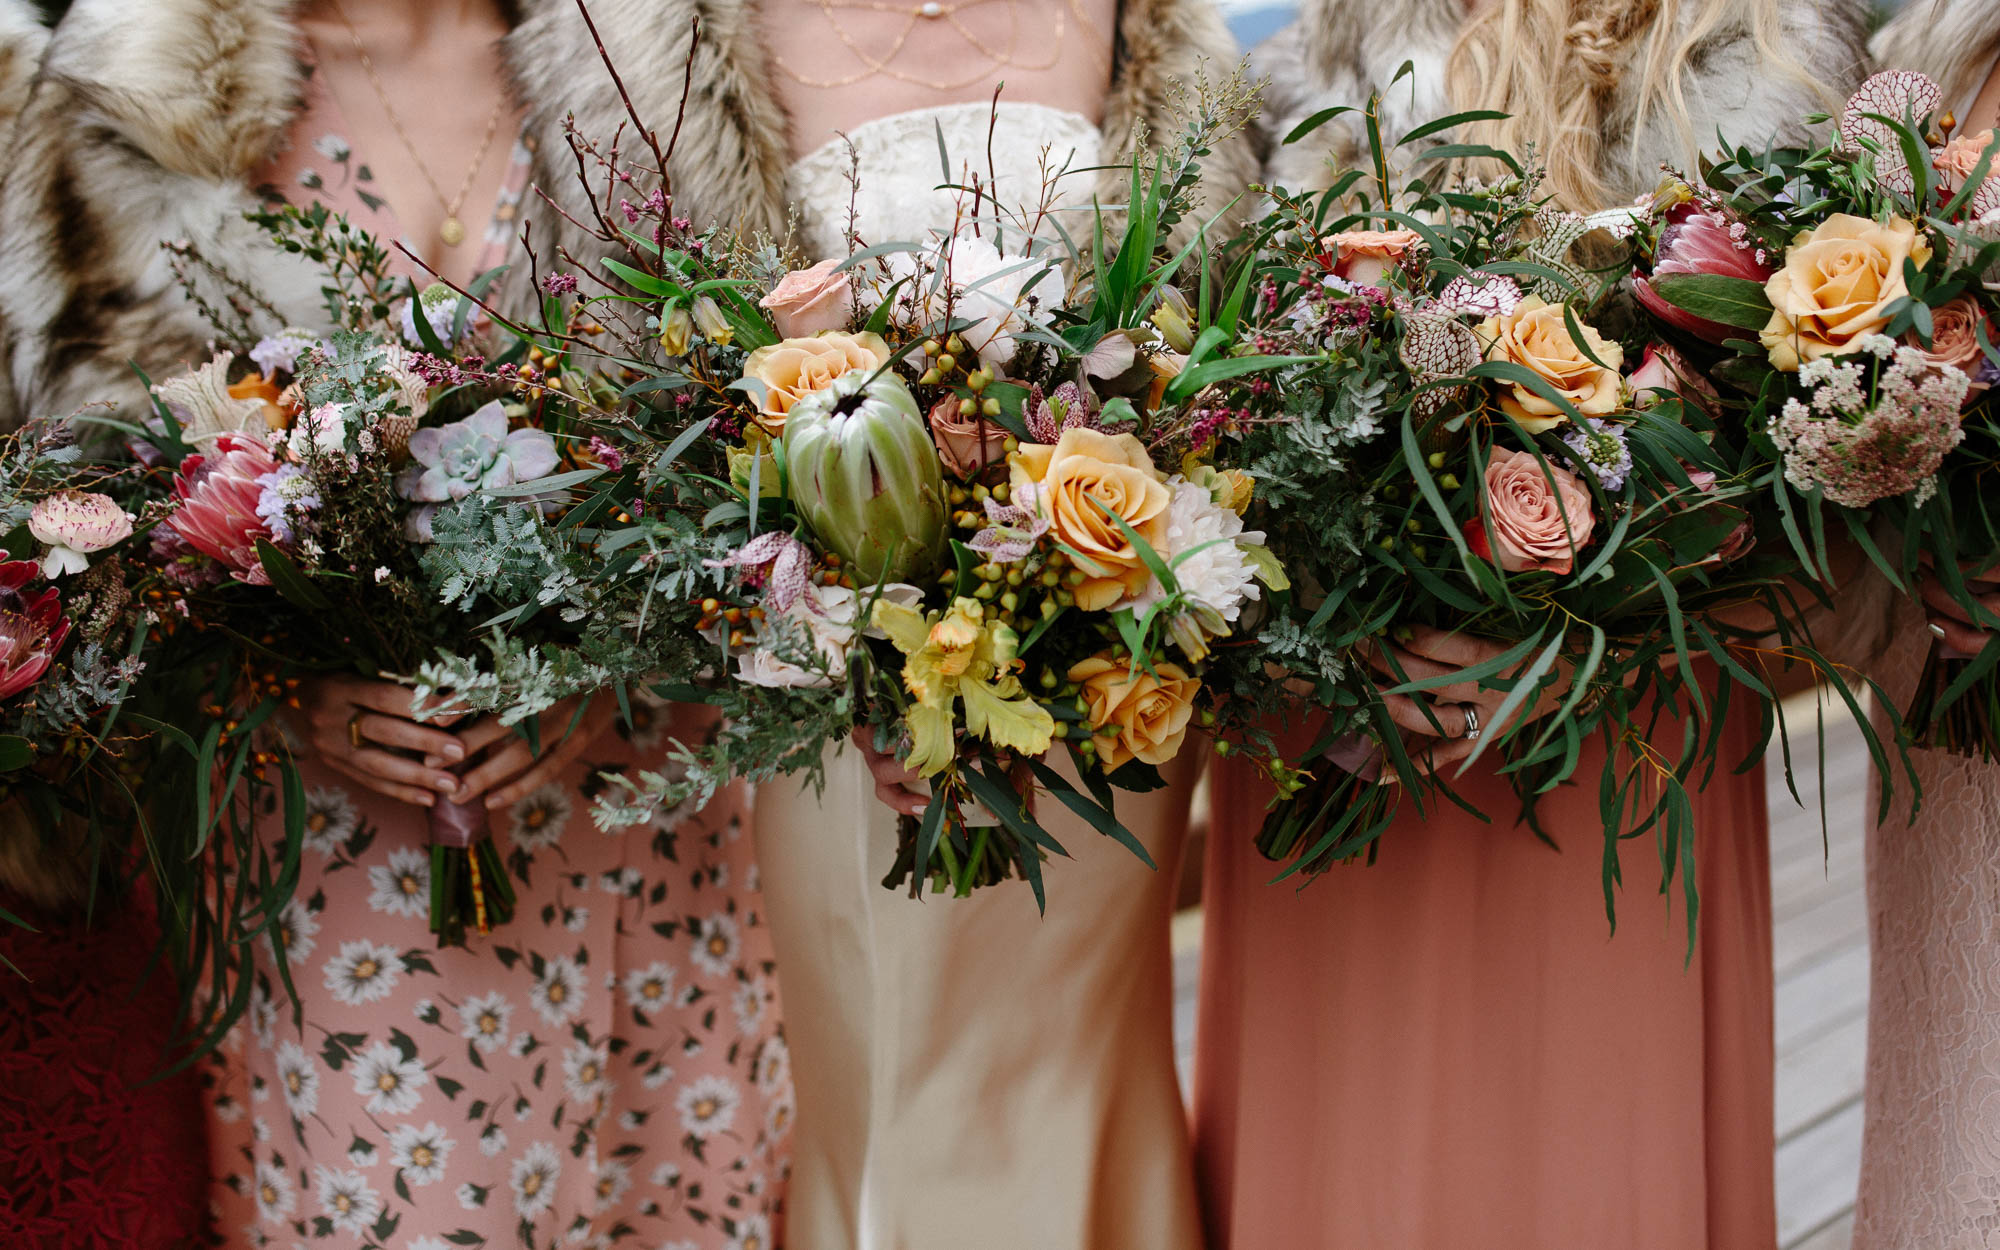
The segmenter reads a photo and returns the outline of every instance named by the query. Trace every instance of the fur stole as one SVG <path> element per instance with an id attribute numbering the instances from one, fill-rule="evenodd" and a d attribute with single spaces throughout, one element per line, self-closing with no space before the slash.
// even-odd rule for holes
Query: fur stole
<path id="1" fill-rule="evenodd" d="M 22 112 L 12 166 L 0 178 L 0 354 L 20 415 L 70 412 L 99 399 L 136 400 L 129 360 L 157 372 L 202 355 L 211 332 L 175 282 L 162 243 L 183 240 L 266 297 L 287 324 L 318 325 L 319 291 L 304 267 L 271 251 L 241 214 L 254 203 L 247 179 L 282 144 L 300 101 L 295 0 L 78 0 L 58 27 Z M 668 128 L 679 111 L 686 64 L 693 74 L 686 119 L 669 171 L 680 215 L 778 236 L 786 225 L 787 120 L 766 72 L 754 5 L 737 0 L 592 0 L 590 14 L 616 61 L 641 119 Z M 569 117 L 583 134 L 607 138 L 628 116 L 574 0 L 526 0 L 502 49 L 536 147 L 533 187 L 581 217 L 582 194 L 563 130 Z M 1179 130 L 1175 106 L 1201 73 L 1220 78 L 1233 70 L 1236 54 L 1226 28 L 1206 0 L 1124 0 L 1105 132 L 1122 153 L 1139 133 L 1167 138 Z M 594 252 L 583 233 L 531 193 L 523 211 L 545 269 L 561 248 L 588 264 Z M 1237 133 L 1207 160 L 1208 202 L 1225 203 L 1257 173 L 1252 140 Z M 525 265 L 514 267 L 501 301 L 518 309 L 531 300 Z M 698 18 L 703 34 L 689 63 L 690 34 Z M 1111 201 L 1123 202 L 1124 179 L 1112 176 Z"/>
<path id="2" fill-rule="evenodd" d="M 1908 2 L 1871 42 L 1871 50 L 1880 68 L 1917 70 L 1932 76 L 1944 89 L 1945 107 L 1958 111 L 1983 85 L 2000 51 L 2000 0 L 1945 0 L 1941 3 Z"/>
<path id="3" fill-rule="evenodd" d="M 1393 5 L 1355 3 L 1351 0 L 1304 0 L 1300 21 L 1273 36 L 1251 53 L 1258 71 L 1270 77 L 1265 109 L 1275 141 L 1317 110 L 1337 105 L 1363 106 L 1374 88 L 1382 92 L 1382 130 L 1388 143 L 1425 121 L 1454 111 L 1444 71 L 1462 23 L 1463 0 L 1407 0 Z M 1834 105 L 1857 84 L 1863 71 L 1866 0 L 1780 0 L 1783 46 L 1797 57 L 1809 77 L 1834 95 L 1823 100 L 1804 82 L 1760 72 L 1756 47 L 1744 25 L 1725 25 L 1690 66 L 1683 84 L 1696 136 L 1708 148 L 1719 131 L 1731 142 L 1762 143 L 1807 114 Z M 1602 124 L 1607 180 L 1621 193 L 1636 196 L 1657 184 L 1662 159 L 1677 159 L 1683 143 L 1677 130 L 1657 116 L 1635 129 L 1638 65 L 1632 65 L 1614 92 Z M 1266 168 L 1270 180 L 1293 188 L 1326 186 L 1337 170 L 1366 164 L 1366 131 L 1351 113 L 1274 152 Z M 1399 67 L 1407 60 L 1414 72 L 1389 87 Z"/>

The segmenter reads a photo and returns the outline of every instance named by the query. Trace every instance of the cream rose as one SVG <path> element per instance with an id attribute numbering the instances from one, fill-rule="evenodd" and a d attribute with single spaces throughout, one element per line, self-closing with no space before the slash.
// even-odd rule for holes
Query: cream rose
<path id="1" fill-rule="evenodd" d="M 1421 236 L 1412 229 L 1398 229 L 1390 231 L 1350 230 L 1328 236 L 1323 242 L 1336 253 L 1335 274 L 1358 285 L 1381 285 L 1381 279 L 1407 252 L 1421 241 Z"/>
<path id="2" fill-rule="evenodd" d="M 1759 337 L 1775 369 L 1794 373 L 1803 361 L 1854 351 L 1857 338 L 1881 331 L 1888 321 L 1887 307 L 1907 294 L 1902 265 L 1907 258 L 1921 267 L 1928 262 L 1932 251 L 1912 222 L 1897 216 L 1885 224 L 1846 214 L 1835 214 L 1815 229 L 1801 233 L 1787 253 L 1784 265 L 1765 285 L 1774 312 Z"/>
<path id="3" fill-rule="evenodd" d="M 1109 435 L 1097 430 L 1077 428 L 1064 431 L 1055 445 L 1025 445 L 1010 460 L 1011 486 L 1016 504 L 1032 504 L 1049 522 L 1054 537 L 1085 557 L 1077 563 L 1086 580 L 1074 590 L 1077 607 L 1087 611 L 1104 610 L 1146 588 L 1151 576 L 1139 554 L 1106 510 L 1120 518 L 1150 545 L 1160 541 L 1171 494 L 1142 443 L 1131 434 Z"/>
<path id="4" fill-rule="evenodd" d="M 774 436 L 781 434 L 789 408 L 805 395 L 823 388 L 853 368 L 877 369 L 888 362 L 892 354 L 886 342 L 878 334 L 829 332 L 808 338 L 791 338 L 754 350 L 744 362 L 744 377 L 762 381 L 766 392 L 756 422 Z"/>
<path id="5" fill-rule="evenodd" d="M 1588 490 L 1574 474 L 1560 466 L 1540 461 L 1533 454 L 1495 447 L 1487 465 L 1484 478 L 1491 524 L 1490 543 L 1483 542 L 1482 523 L 1476 518 L 1467 525 L 1474 551 L 1511 572 L 1542 570 L 1567 575 L 1573 568 L 1573 554 L 1588 544 L 1595 524 Z"/>
<path id="6" fill-rule="evenodd" d="M 806 269 L 788 272 L 760 302 L 760 306 L 769 311 L 780 335 L 786 338 L 808 338 L 828 331 L 844 329 L 852 319 L 855 309 L 855 291 L 851 276 L 838 270 L 841 260 L 826 259 Z"/>
<path id="7" fill-rule="evenodd" d="M 1539 297 L 1528 296 L 1509 314 L 1482 322 L 1476 333 L 1487 345 L 1487 361 L 1509 361 L 1533 371 L 1583 415 L 1602 416 L 1618 409 L 1621 399 L 1622 348 L 1578 320 L 1589 354 L 1572 338 L 1563 305 L 1550 305 Z M 1545 431 L 1567 419 L 1563 409 L 1524 384 L 1510 385 L 1499 401 L 1500 408 L 1531 434 Z"/>
<path id="8" fill-rule="evenodd" d="M 948 395 L 937 402 L 928 413 L 928 421 L 943 465 L 948 472 L 962 480 L 971 480 L 990 466 L 1001 463 L 1005 457 L 1004 445 L 1009 435 L 1007 430 L 995 421 L 977 416 L 965 416 L 960 412 L 961 399 Z"/>
<path id="9" fill-rule="evenodd" d="M 1100 656 L 1084 660 L 1068 670 L 1068 680 L 1081 683 L 1087 721 L 1094 726 L 1112 726 L 1116 732 L 1094 738 L 1099 759 L 1106 770 L 1114 770 L 1135 758 L 1155 766 L 1169 763 L 1181 749 L 1200 682 L 1177 665 L 1163 662 L 1154 664 L 1151 673 L 1125 662 Z"/>

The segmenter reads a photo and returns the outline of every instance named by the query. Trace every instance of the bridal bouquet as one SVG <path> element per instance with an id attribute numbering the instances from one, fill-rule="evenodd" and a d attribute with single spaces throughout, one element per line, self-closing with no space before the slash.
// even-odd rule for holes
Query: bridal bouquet
<path id="1" fill-rule="evenodd" d="M 38 830 L 12 830 L 19 836 L 63 836 L 58 831 L 79 821 L 95 836 L 115 835 L 104 823 L 129 824 L 131 806 L 123 782 L 142 765 L 143 737 L 122 729 L 122 718 L 156 620 L 144 601 L 141 565 L 131 558 L 141 543 L 127 506 L 133 490 L 129 478 L 87 460 L 69 421 L 34 422 L 0 440 L 0 531 L 9 535 L 0 562 L 0 778 L 0 797 L 24 808 Z"/>
<path id="2" fill-rule="evenodd" d="M 538 279 L 554 301 L 602 287 L 530 333 L 555 348 L 578 318 L 610 328 L 594 345 L 624 407 L 592 425 L 594 456 L 610 472 L 588 502 L 606 632 L 577 683 L 653 677 L 658 695 L 716 705 L 727 717 L 719 739 L 600 806 L 600 820 L 621 823 L 729 780 L 820 768 L 824 750 L 858 729 L 928 782 L 933 796 L 922 820 L 909 819 L 887 884 L 964 892 L 1018 873 L 1042 896 L 1040 856 L 1063 851 L 1035 815 L 1038 789 L 1145 858 L 1113 813 L 1113 790 L 1153 788 L 1196 724 L 1219 715 L 1203 672 L 1215 650 L 1248 640 L 1243 616 L 1282 576 L 1243 516 L 1253 480 L 1217 453 L 1230 415 L 1207 402 L 1214 383 L 1269 367 L 1246 339 L 1247 268 L 1230 289 L 1211 285 L 1202 250 L 1167 246 L 1224 111 L 1198 118 L 1168 157 L 1133 161 L 1130 202 L 1080 247 L 1055 222 L 1052 189 L 1021 215 L 994 209 L 969 185 L 956 227 L 914 242 L 851 240 L 851 253 L 800 267 L 772 247 L 677 219 L 669 192 L 604 207 L 606 260 L 596 272 L 554 272 Z M 467 673 L 442 664 L 425 675 L 438 688 L 468 689 Z M 523 687 L 554 692 L 566 676 L 546 667 Z M 679 639 L 672 665 L 648 640 Z M 495 667 L 531 670 L 517 647 Z M 1049 761 L 1060 747 L 1073 772 Z"/>
<path id="3" fill-rule="evenodd" d="M 274 720 L 303 678 L 339 671 L 390 679 L 409 674 L 483 628 L 506 628 L 527 646 L 561 646 L 588 607 L 553 594 L 524 606 L 515 592 L 525 579 L 538 592 L 562 570 L 562 488 L 599 472 L 592 466 L 566 466 L 560 443 L 575 408 L 538 353 L 481 327 L 470 302 L 439 286 L 401 299 L 374 243 L 318 211 L 285 210 L 270 223 L 280 240 L 303 234 L 325 246 L 329 292 L 342 326 L 325 338 L 296 332 L 271 336 L 153 386 L 158 412 L 141 454 L 171 467 L 171 485 L 151 545 L 178 612 L 233 644 L 232 660 L 220 666 L 203 717 L 180 728 L 194 748 L 194 817 L 207 829 L 227 817 L 246 838 L 253 833 L 262 781 L 275 774 L 283 795 L 287 856 L 294 856 L 306 811 L 302 785 Z M 431 811 L 430 927 L 443 946 L 509 919 L 514 894 L 481 806 L 440 798 Z M 352 298 L 335 289 L 340 275 L 361 275 Z"/>
<path id="4" fill-rule="evenodd" d="M 2000 534 L 1994 485 L 2000 465 L 2000 422 L 1986 394 L 2000 372 L 1990 280 L 2000 275 L 2000 145 L 1993 132 L 1958 134 L 1935 81 L 1901 71 L 1873 76 L 1849 100 L 1828 143 L 1809 151 L 1727 152 L 1700 171 L 1703 191 L 1673 182 L 1657 196 L 1637 293 L 1663 329 L 1701 362 L 1774 470 L 1764 476 L 1790 547 L 1808 577 L 1830 578 L 1827 529 L 1846 534 L 1894 584 L 1914 593 L 1915 581 L 1929 569 L 1969 617 L 1989 629 L 2000 625 L 1978 600 L 1992 593 Z M 1991 759 L 2000 742 L 2000 646 L 1965 656 L 1936 642 L 1909 721 L 1920 741 Z"/>
<path id="5" fill-rule="evenodd" d="M 1404 696 L 1444 736 L 1459 733 L 1457 708 L 1431 710 L 1423 695 L 1448 683 L 1475 683 L 1508 691 L 1492 726 L 1464 726 L 1477 742 L 1465 766 L 1491 754 L 1532 825 L 1538 797 L 1575 776 L 1585 742 L 1601 738 L 1606 904 L 1612 904 L 1618 838 L 1653 827 L 1670 877 L 1678 865 L 1693 914 L 1692 812 L 1687 794 L 1714 765 L 1723 713 L 1742 692 L 1769 702 L 1769 688 L 1739 658 L 1717 609 L 1760 601 L 1781 617 L 1788 560 L 1762 550 L 1756 462 L 1740 427 L 1719 418 L 1695 371 L 1662 347 L 1615 288 L 1629 262 L 1634 213 L 1577 218 L 1538 201 L 1534 168 L 1492 148 L 1416 146 L 1461 119 L 1447 118 L 1392 143 L 1380 135 L 1369 109 L 1374 169 L 1350 172 L 1316 198 L 1278 193 L 1260 245 L 1267 263 L 1256 311 L 1260 346 L 1285 357 L 1310 357 L 1246 386 L 1241 454 L 1259 484 L 1261 523 L 1296 589 L 1263 631 L 1269 649 L 1325 713 L 1320 736 L 1293 773 L 1273 768 L 1281 792 L 1259 839 L 1266 855 L 1308 872 L 1370 851 L 1401 801 L 1466 803 L 1407 746 L 1386 700 Z M 1403 671 L 1389 646 L 1419 625 L 1491 640 L 1499 654 L 1460 673 L 1424 678 Z M 1498 163 L 1501 177 L 1478 183 L 1447 176 L 1441 162 L 1470 155 Z M 1418 151 L 1408 186 L 1392 185 L 1388 152 Z M 1696 656 L 1713 661 L 1713 678 L 1696 671 Z M 1672 741 L 1654 730 L 1679 716 Z"/>

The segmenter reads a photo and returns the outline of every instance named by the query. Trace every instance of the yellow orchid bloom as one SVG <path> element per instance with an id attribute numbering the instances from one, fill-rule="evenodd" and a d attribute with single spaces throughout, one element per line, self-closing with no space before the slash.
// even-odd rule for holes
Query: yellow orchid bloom
<path id="1" fill-rule="evenodd" d="M 870 621 L 905 655 L 904 684 L 916 700 L 907 714 L 913 745 L 907 766 L 925 778 L 942 771 L 955 759 L 955 704 L 963 701 L 966 729 L 999 747 L 1028 755 L 1043 755 L 1051 745 L 1055 723 L 1049 712 L 1030 698 L 1016 676 L 1018 636 L 1005 622 L 985 619 L 983 604 L 961 597 L 946 611 L 926 614 L 915 608 L 881 599 L 875 604 Z"/>

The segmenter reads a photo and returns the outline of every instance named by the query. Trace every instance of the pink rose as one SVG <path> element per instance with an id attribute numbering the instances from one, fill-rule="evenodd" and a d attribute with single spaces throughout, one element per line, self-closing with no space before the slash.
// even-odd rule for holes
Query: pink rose
<path id="1" fill-rule="evenodd" d="M 781 338 L 810 338 L 824 331 L 845 329 L 853 317 L 855 304 L 854 288 L 849 274 L 837 271 L 841 261 L 829 258 L 805 270 L 788 272 L 760 302 L 760 306 L 769 311 Z"/>
<path id="2" fill-rule="evenodd" d="M 934 405 L 927 417 L 944 468 L 958 479 L 970 481 L 990 466 L 1001 463 L 1006 455 L 1004 445 L 1009 432 L 995 421 L 977 416 L 963 416 L 960 411 L 961 400 L 955 396 L 946 396 Z"/>
<path id="3" fill-rule="evenodd" d="M 1413 247 L 1421 241 L 1421 236 L 1409 228 L 1388 231 L 1350 230 L 1328 236 L 1322 243 L 1336 252 L 1335 274 L 1357 285 L 1379 286 L 1384 275 Z"/>
<path id="4" fill-rule="evenodd" d="M 1589 542 L 1594 525 L 1588 490 L 1574 474 L 1560 466 L 1539 460 L 1534 454 L 1495 447 L 1485 471 L 1491 549 L 1501 568 L 1511 572 L 1544 570 L 1567 575 L 1573 568 L 1573 550 L 1580 550 Z"/>
<path id="5" fill-rule="evenodd" d="M 1933 152 L 1933 165 L 1945 190 L 1955 194 L 1977 167 L 1982 156 L 1994 140 L 1994 131 L 1988 130 L 1976 133 L 1961 133 Z M 2000 158 L 1996 158 L 1988 172 L 1990 178 L 2000 174 Z"/>
<path id="6" fill-rule="evenodd" d="M 1932 344 L 1925 349 L 1912 332 L 1908 339 L 1909 345 L 1918 349 L 1933 366 L 1949 366 L 1976 378 L 1983 355 L 1978 329 L 1985 322 L 1989 338 L 1996 332 L 1976 301 L 1971 296 L 1961 295 L 1932 310 Z M 1968 400 L 1986 388 L 1976 384 L 1968 391 Z"/>

